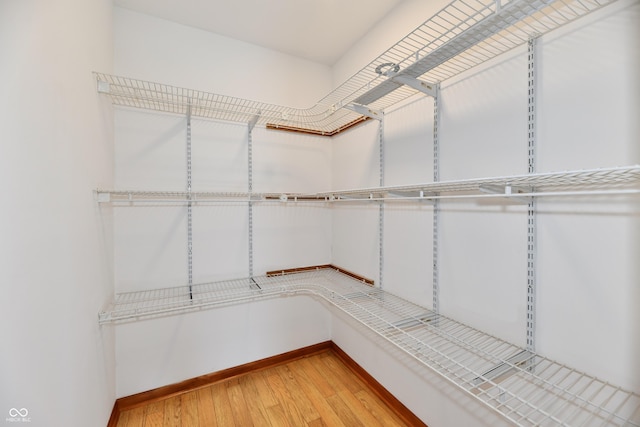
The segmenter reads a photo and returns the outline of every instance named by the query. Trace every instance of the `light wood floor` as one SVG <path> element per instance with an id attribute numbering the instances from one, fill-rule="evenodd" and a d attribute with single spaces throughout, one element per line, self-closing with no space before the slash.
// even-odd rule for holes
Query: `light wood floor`
<path id="1" fill-rule="evenodd" d="M 117 427 L 166 427 L 170 426 L 197 427 L 222 426 L 226 427 L 271 426 L 313 427 L 326 426 L 385 426 L 406 426 L 331 350 L 296 360 L 288 363 L 243 375 L 133 409 L 121 413 Z"/>

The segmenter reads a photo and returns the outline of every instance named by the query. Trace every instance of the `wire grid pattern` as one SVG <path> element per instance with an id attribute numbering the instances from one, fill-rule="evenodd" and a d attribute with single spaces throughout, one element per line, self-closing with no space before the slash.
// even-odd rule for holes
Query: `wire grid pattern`
<path id="1" fill-rule="evenodd" d="M 369 286 L 351 277 L 332 269 L 320 269 L 312 271 L 278 276 L 264 276 L 193 285 L 190 292 L 187 286 L 119 294 L 110 310 L 100 313 L 100 323 L 117 323 L 164 315 L 188 312 L 232 304 L 290 295 L 311 295 L 323 299 L 426 366 L 432 369 L 517 425 L 534 426 L 580 425 L 585 426 L 640 426 L 640 395 L 623 389 L 571 368 L 527 351 L 517 346 L 448 318 L 375 287 Z"/>
<path id="2" fill-rule="evenodd" d="M 103 203 L 125 204 L 141 202 L 162 203 L 162 202 L 173 203 L 179 203 L 234 202 L 266 201 L 295 200 L 299 197 L 304 197 L 305 195 L 298 193 L 264 193 L 242 192 L 202 191 L 173 191 L 139 190 L 115 190 L 97 189 L 95 192 L 97 201 Z"/>
<path id="3" fill-rule="evenodd" d="M 98 84 L 98 91 L 109 95 L 115 105 L 147 109 L 184 115 L 189 112 L 194 116 L 234 122 L 268 124 L 313 130 L 321 134 L 331 134 L 362 116 L 344 107 L 353 103 L 367 105 L 374 110 L 383 110 L 419 92 L 392 79 L 395 74 L 422 79 L 432 83 L 443 81 L 527 42 L 530 37 L 548 32 L 603 6 L 614 0 L 513 0 L 501 2 L 497 0 L 455 0 L 448 5 L 351 77 L 309 109 L 299 109 L 163 84 L 99 73 L 95 73 Z"/>
<path id="4" fill-rule="evenodd" d="M 614 193 L 640 193 L 640 164 L 632 166 L 531 174 L 450 181 L 440 181 L 420 184 L 366 188 L 314 193 L 270 193 L 161 191 L 145 190 L 109 190 L 99 189 L 95 192 L 97 201 L 125 205 L 135 202 L 166 202 L 170 203 L 199 202 L 262 202 L 267 201 L 324 202 L 356 200 L 403 199 L 403 195 L 408 198 L 425 199 L 436 199 L 456 198 L 455 194 L 446 194 L 459 192 L 472 193 L 470 197 L 495 196 L 483 192 L 496 191 L 495 195 L 501 197 L 509 195 L 520 196 L 553 195 L 556 191 L 560 196 L 565 191 L 573 191 L 576 195 L 581 191 L 596 191 L 600 191 L 604 194 Z M 511 189 L 512 193 L 506 194 L 506 189 Z M 415 193 L 423 195 L 414 197 Z"/>
<path id="5" fill-rule="evenodd" d="M 367 199 L 383 198 L 394 194 L 423 193 L 425 198 L 439 198 L 456 197 L 447 195 L 433 195 L 439 193 L 462 192 L 476 193 L 500 188 L 504 192 L 506 188 L 512 189 L 514 195 L 525 194 L 529 195 L 548 194 L 555 191 L 570 190 L 590 190 L 629 189 L 636 192 L 640 181 L 640 164 L 631 166 L 557 172 L 536 173 L 532 174 L 435 182 L 402 186 L 394 186 L 345 190 L 323 193 L 317 195 L 334 198 L 349 197 L 359 197 Z"/>

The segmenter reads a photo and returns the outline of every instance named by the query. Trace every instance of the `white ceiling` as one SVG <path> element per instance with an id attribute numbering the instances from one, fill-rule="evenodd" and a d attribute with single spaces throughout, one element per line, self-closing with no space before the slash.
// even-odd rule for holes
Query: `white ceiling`
<path id="1" fill-rule="evenodd" d="M 114 0 L 114 4 L 132 10 L 212 32 L 331 66 L 357 41 L 395 6 L 405 0 Z"/>

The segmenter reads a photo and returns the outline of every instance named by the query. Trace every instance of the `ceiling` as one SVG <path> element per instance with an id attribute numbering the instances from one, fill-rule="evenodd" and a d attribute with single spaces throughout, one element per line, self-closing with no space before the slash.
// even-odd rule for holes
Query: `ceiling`
<path id="1" fill-rule="evenodd" d="M 330 66 L 340 59 L 344 53 L 393 8 L 405 0 L 114 0 L 114 4 L 132 10 L 208 31 L 299 57 Z"/>

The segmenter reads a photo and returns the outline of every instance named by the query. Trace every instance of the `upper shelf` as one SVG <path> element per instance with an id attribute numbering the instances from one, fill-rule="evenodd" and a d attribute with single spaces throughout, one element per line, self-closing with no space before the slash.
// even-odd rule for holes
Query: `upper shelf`
<path id="1" fill-rule="evenodd" d="M 354 189 L 315 193 L 269 193 L 223 192 L 154 191 L 136 190 L 96 190 L 97 201 L 103 203 L 161 202 L 176 203 L 236 202 L 263 201 L 314 201 L 329 202 L 375 200 L 424 200 L 466 198 L 510 197 L 521 198 L 526 197 L 613 194 L 640 194 L 640 164 L 631 166 L 544 173 L 435 182 L 409 185 Z"/>
<path id="2" fill-rule="evenodd" d="M 591 12 L 615 0 L 455 0 L 367 65 L 309 109 L 299 109 L 100 73 L 95 73 L 99 92 L 110 95 L 113 104 L 236 122 L 256 124 L 323 135 L 332 135 L 370 117 L 377 117 L 387 108 L 419 92 L 433 94 L 434 84 L 445 80 L 526 42 L 531 38 L 550 31 Z"/>

